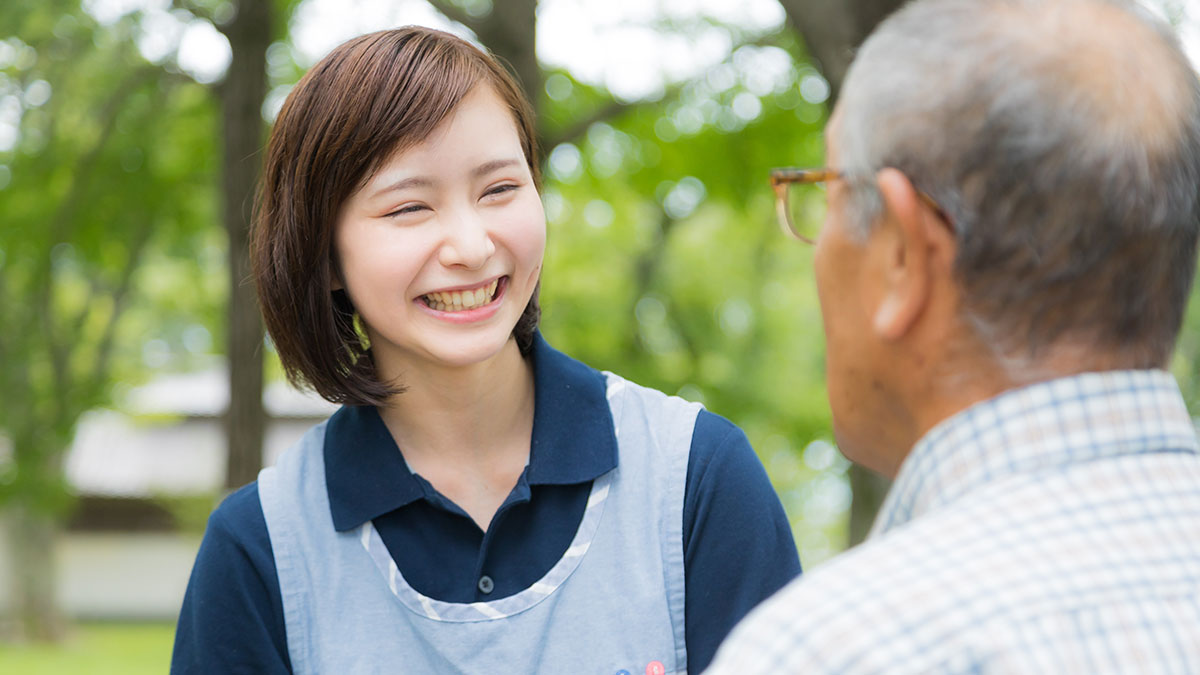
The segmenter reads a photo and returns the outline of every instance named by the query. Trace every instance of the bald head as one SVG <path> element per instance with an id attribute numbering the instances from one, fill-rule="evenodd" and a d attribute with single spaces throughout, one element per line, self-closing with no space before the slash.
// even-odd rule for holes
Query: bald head
<path id="1" fill-rule="evenodd" d="M 961 287 L 963 319 L 995 354 L 1015 368 L 1030 367 L 1062 347 L 1106 354 L 1105 362 L 1124 367 L 1161 367 L 1173 348 L 1193 276 L 1200 214 L 1200 84 L 1169 29 L 1132 4 L 1103 0 L 917 0 L 887 20 L 864 44 L 848 75 L 830 135 L 840 169 L 851 175 L 871 176 L 882 167 L 897 167 L 941 205 L 955 225 L 958 247 L 954 268 Z M 853 187 L 853 214 L 863 232 L 869 229 L 882 208 L 869 180 Z"/>
<path id="2" fill-rule="evenodd" d="M 1191 77 L 1172 36 L 1134 5 L 1084 0 L 1065 0 L 1056 2 L 987 2 L 979 4 L 981 28 L 999 42 L 1011 41 L 1013 53 L 1010 67 L 1022 70 L 1037 83 L 1054 88 L 1045 95 L 1060 99 L 1094 124 L 1098 132 L 1130 135 L 1158 148 L 1177 137 L 1187 115 L 1189 87 L 1181 86 L 1180 79 Z"/>

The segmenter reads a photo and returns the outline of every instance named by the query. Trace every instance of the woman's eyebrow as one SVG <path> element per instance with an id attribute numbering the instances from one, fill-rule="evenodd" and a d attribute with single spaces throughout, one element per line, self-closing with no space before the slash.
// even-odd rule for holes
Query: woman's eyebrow
<path id="1" fill-rule="evenodd" d="M 432 186 L 433 182 L 430 178 L 420 176 L 405 178 L 380 188 L 371 194 L 371 198 L 377 197 L 387 192 L 403 190 L 412 187 L 427 187 Z"/>
<path id="2" fill-rule="evenodd" d="M 474 177 L 480 177 L 499 169 L 521 164 L 522 160 L 511 158 L 500 159 L 492 160 L 484 163 L 475 168 L 472 173 Z"/>
<path id="3" fill-rule="evenodd" d="M 423 176 L 414 176 L 399 180 L 384 186 L 372 193 L 371 198 L 377 197 L 385 193 L 415 187 L 431 187 L 434 183 L 433 179 Z M 502 168 L 518 165 L 523 161 L 513 158 L 505 158 L 488 161 L 478 166 L 471 171 L 473 177 L 480 177 Z"/>

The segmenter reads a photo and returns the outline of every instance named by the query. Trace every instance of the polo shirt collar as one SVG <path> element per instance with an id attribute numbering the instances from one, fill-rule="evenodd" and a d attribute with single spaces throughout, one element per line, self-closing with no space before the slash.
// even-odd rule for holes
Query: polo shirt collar
<path id="1" fill-rule="evenodd" d="M 534 370 L 535 406 L 531 448 L 526 477 L 530 485 L 568 485 L 590 481 L 617 467 L 617 446 L 612 417 L 607 400 L 604 375 L 550 347 L 538 332 L 529 357 Z M 425 490 L 410 470 L 376 408 L 369 406 L 344 406 L 331 417 L 327 425 L 324 447 L 326 484 L 334 526 L 337 531 L 350 530 L 370 520 L 425 497 Z"/>

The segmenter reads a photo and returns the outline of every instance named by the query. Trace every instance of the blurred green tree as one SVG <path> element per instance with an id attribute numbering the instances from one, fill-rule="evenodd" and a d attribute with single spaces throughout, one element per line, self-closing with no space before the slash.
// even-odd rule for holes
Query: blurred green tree
<path id="1" fill-rule="evenodd" d="M 70 504 L 61 465 L 81 413 L 108 402 L 115 376 L 138 366 L 144 321 L 123 321 L 132 306 L 153 297 L 163 301 L 162 309 L 187 307 L 182 285 L 154 288 L 160 280 L 140 273 L 145 266 L 165 259 L 184 260 L 206 245 L 212 198 L 211 101 L 204 88 L 177 70 L 149 63 L 135 48 L 136 23 L 128 18 L 103 28 L 75 2 L 6 3 L 0 10 L 0 24 L 13 31 L 0 45 L 0 97 L 18 121 L 0 153 L 0 211 L 4 218 L 0 257 L 0 387 L 5 393 L 0 424 L 11 446 L 11 458 L 0 466 L 0 499 L 8 512 L 16 570 L 14 593 L 24 635 L 40 640 L 60 637 L 65 626 L 54 604 L 53 545 L 57 520 Z"/>
<path id="2" fill-rule="evenodd" d="M 0 499 L 9 512 L 19 633 L 36 640 L 61 637 L 65 625 L 54 604 L 53 544 L 57 523 L 72 503 L 63 481 L 62 461 L 81 413 L 110 402 L 114 381 L 134 379 L 146 366 L 139 348 L 147 339 L 138 329 L 162 335 L 200 318 L 220 334 L 213 309 L 227 292 L 233 403 L 228 426 L 232 453 L 228 483 L 237 486 L 251 479 L 261 464 L 262 331 L 245 261 L 245 244 L 264 128 L 265 51 L 273 38 L 272 10 L 287 16 L 297 0 L 235 4 L 210 0 L 180 0 L 167 9 L 175 30 L 202 21 L 224 30 L 233 51 L 229 77 L 210 87 L 181 71 L 167 27 L 150 25 L 140 10 L 100 21 L 77 2 L 57 2 L 6 4 L 0 11 L 0 24 L 13 32 L 0 46 L 0 95 L 18 115 L 12 147 L 0 149 L 0 210 L 7 220 L 0 252 L 0 323 L 13 329 L 0 336 L 0 381 L 13 402 L 0 411 L 0 426 L 12 447 L 11 460 L 0 466 Z M 229 290 L 214 284 L 210 270 L 221 267 L 212 254 L 221 248 L 215 208 L 220 203 L 231 253 Z M 236 460 L 248 445 L 255 456 L 250 469 Z M 155 40 L 161 53 L 145 54 Z"/>

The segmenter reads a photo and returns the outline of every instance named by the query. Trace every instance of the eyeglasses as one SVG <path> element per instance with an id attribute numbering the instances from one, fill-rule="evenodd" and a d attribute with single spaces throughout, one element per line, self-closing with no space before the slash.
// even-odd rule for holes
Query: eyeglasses
<path id="1" fill-rule="evenodd" d="M 827 168 L 811 169 L 777 168 L 770 171 L 770 182 L 776 196 L 776 210 L 779 223 L 784 233 L 807 244 L 814 244 L 825 216 L 826 200 L 824 184 L 835 179 L 842 179 L 847 177 L 838 170 Z M 934 199 L 918 189 L 918 197 L 939 216 L 941 220 L 949 225 L 951 221 Z"/>
<path id="2" fill-rule="evenodd" d="M 824 183 L 842 177 L 840 172 L 829 168 L 814 169 L 777 168 L 770 171 L 770 181 L 776 196 L 776 209 L 779 223 L 784 233 L 805 243 L 814 244 L 823 219 L 826 202 Z"/>

